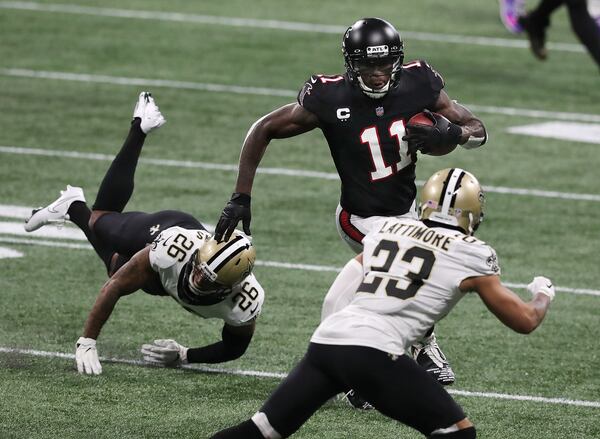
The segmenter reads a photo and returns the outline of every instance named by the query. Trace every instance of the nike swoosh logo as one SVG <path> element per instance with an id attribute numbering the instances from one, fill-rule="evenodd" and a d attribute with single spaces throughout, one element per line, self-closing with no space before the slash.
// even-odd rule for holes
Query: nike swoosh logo
<path id="1" fill-rule="evenodd" d="M 548 288 L 552 288 L 553 285 L 551 283 L 546 285 Z"/>
<path id="2" fill-rule="evenodd" d="M 59 213 L 55 208 L 63 204 L 68 202 L 77 197 L 69 197 L 56 204 L 54 207 L 48 207 L 48 211 L 52 213 Z"/>
<path id="3" fill-rule="evenodd" d="M 317 81 L 315 78 L 314 80 L 312 76 L 311 78 L 311 81 L 313 84 L 317 82 Z"/>
<path id="4" fill-rule="evenodd" d="M 258 304 L 255 305 L 257 306 L 253 307 L 255 308 L 251 310 L 251 314 L 254 314 L 258 307 Z"/>
<path id="5" fill-rule="evenodd" d="M 173 237 L 171 236 L 169 236 L 162 244 L 163 246 L 167 246 L 168 241 Z"/>

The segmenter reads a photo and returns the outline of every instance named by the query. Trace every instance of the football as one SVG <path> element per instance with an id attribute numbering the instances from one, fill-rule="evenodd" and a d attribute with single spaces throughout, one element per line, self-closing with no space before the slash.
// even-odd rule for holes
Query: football
<path id="1" fill-rule="evenodd" d="M 433 126 L 433 121 L 423 112 L 421 112 L 416 114 L 409 119 L 408 124 L 413 125 L 418 125 Z M 432 113 L 435 114 L 437 113 Z"/>
<path id="2" fill-rule="evenodd" d="M 434 156 L 440 156 L 445 155 L 453 151 L 457 145 L 423 145 L 425 148 L 418 148 L 421 153 Z M 423 111 L 412 116 L 407 123 L 408 126 L 420 127 L 431 127 L 435 125 L 435 122 Z M 434 116 L 437 120 L 439 129 L 440 121 L 450 123 L 445 117 L 438 113 L 431 112 L 430 114 Z M 407 133 L 410 137 L 411 133 L 410 127 L 407 127 Z M 441 124 L 443 127 L 444 123 Z"/>

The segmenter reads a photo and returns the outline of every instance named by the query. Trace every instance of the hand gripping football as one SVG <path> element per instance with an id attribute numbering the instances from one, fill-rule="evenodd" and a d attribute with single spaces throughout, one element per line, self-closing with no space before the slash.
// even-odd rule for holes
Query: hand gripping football
<path id="1" fill-rule="evenodd" d="M 456 148 L 460 136 L 461 130 L 459 126 L 452 123 L 442 115 L 425 110 L 412 116 L 406 124 L 406 134 L 402 139 L 408 142 L 409 151 L 419 151 L 424 154 L 435 155 L 444 155 Z"/>

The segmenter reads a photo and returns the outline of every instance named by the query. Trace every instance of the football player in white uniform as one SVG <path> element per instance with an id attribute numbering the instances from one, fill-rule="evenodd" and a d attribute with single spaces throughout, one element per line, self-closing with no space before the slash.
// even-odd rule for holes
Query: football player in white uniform
<path id="1" fill-rule="evenodd" d="M 102 371 L 95 342 L 120 298 L 139 290 L 155 295 L 170 296 L 187 310 L 203 318 L 218 318 L 223 320 L 222 340 L 204 347 L 188 348 L 171 339 L 159 339 L 143 345 L 141 351 L 145 360 L 158 365 L 173 366 L 188 363 L 218 363 L 233 360 L 244 354 L 252 338 L 264 299 L 264 291 L 251 272 L 255 261 L 255 250 L 250 240 L 237 230 L 227 242 L 217 242 L 198 220 L 184 212 L 170 210 L 153 213 L 123 211 L 133 192 L 135 171 L 140 153 L 147 134 L 166 122 L 150 93 L 142 92 L 135 107 L 132 124 L 127 138 L 103 179 L 92 210 L 87 206 L 82 188 L 69 186 L 56 201 L 45 207 L 34 210 L 25 224 L 26 231 L 33 231 L 47 224 L 70 220 L 82 230 L 106 266 L 109 278 L 102 288 L 85 323 L 83 333 L 76 343 L 76 362 L 79 373 L 99 375 Z"/>
<path id="2" fill-rule="evenodd" d="M 474 175 L 455 167 L 437 172 L 427 182 L 421 192 L 420 220 L 396 218 L 388 218 L 364 238 L 364 252 L 348 264 L 361 265 L 362 278 L 348 286 L 356 292 L 350 304 L 322 321 L 312 336 L 307 353 L 256 414 L 243 423 L 215 434 L 213 438 L 277 439 L 290 436 L 328 399 L 347 388 L 354 388 L 382 413 L 419 431 L 428 438 L 476 438 L 475 428 L 462 409 L 435 379 L 416 363 L 409 355 L 410 347 L 435 323 L 448 314 L 457 302 L 469 292 L 476 292 L 491 312 L 510 328 L 520 333 L 530 333 L 541 323 L 555 294 L 553 285 L 548 278 L 535 277 L 528 287 L 534 298 L 526 302 L 502 284 L 499 277 L 500 271 L 495 251 L 488 245 L 472 236 L 483 216 L 484 194 Z"/>

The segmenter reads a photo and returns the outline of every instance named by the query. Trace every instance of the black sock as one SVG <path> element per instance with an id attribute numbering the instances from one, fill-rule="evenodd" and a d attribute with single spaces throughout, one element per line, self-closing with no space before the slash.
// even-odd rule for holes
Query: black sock
<path id="1" fill-rule="evenodd" d="M 133 122 L 128 135 L 120 151 L 111 164 L 100 186 L 96 200 L 93 206 L 93 210 L 102 210 L 107 211 L 122 212 L 130 198 L 133 192 L 134 186 L 134 176 L 137 164 L 146 135 L 141 130 L 140 126 L 141 120 L 136 117 Z"/>
<path id="2" fill-rule="evenodd" d="M 70 206 L 67 212 L 71 221 L 81 229 L 96 252 L 105 265 L 109 269 L 111 259 L 114 252 L 110 249 L 102 245 L 88 225 L 91 213 L 91 212 L 86 203 L 79 201 L 75 201 Z"/>
<path id="3" fill-rule="evenodd" d="M 264 437 L 258 428 L 252 420 L 248 420 L 235 426 L 221 431 L 210 437 L 210 439 L 236 439 L 234 438 L 243 439 L 264 439 Z"/>
<path id="4" fill-rule="evenodd" d="M 587 2 L 583 0 L 572 0 L 567 2 L 570 21 L 572 29 L 582 43 L 587 49 L 590 54 L 597 64 L 600 66 L 600 28 L 596 22 L 591 16 L 587 7 Z"/>
<path id="5" fill-rule="evenodd" d="M 534 20 L 539 22 L 541 24 L 545 23 L 549 23 L 550 17 L 553 11 L 565 3 L 565 0 L 542 0 L 534 10 L 530 12 L 529 16 Z"/>

